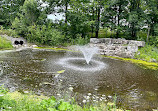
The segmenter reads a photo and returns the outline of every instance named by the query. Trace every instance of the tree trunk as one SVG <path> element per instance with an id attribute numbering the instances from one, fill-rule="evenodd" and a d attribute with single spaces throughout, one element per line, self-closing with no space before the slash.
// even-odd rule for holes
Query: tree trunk
<path id="1" fill-rule="evenodd" d="M 66 1 L 65 8 L 65 24 L 67 24 L 67 13 L 68 7 L 68 3 Z"/>
<path id="2" fill-rule="evenodd" d="M 120 24 L 120 18 L 121 8 L 121 4 L 119 4 L 119 5 L 118 9 L 119 7 L 118 12 L 118 18 L 117 22 L 119 23 L 117 25 L 119 28 Z M 117 38 L 119 38 L 119 32 L 117 27 Z"/>
<path id="3" fill-rule="evenodd" d="M 99 29 L 100 23 L 100 7 L 98 7 L 97 11 L 98 9 L 97 14 L 97 20 L 96 33 L 96 38 L 98 38 Z"/>
<path id="4" fill-rule="evenodd" d="M 68 7 L 68 3 L 66 1 L 65 8 L 65 26 L 66 24 L 67 25 L 67 13 Z M 68 32 L 67 26 L 66 27 L 65 32 L 65 38 L 66 38 L 68 34 L 67 30 Z"/>
<path id="5" fill-rule="evenodd" d="M 132 39 L 135 39 L 136 37 L 136 31 L 134 23 L 132 23 L 132 31 L 131 35 Z"/>
<path id="6" fill-rule="evenodd" d="M 148 25 L 148 30 L 147 37 L 146 41 L 148 45 L 149 42 L 149 38 L 150 30 L 150 25 Z"/>
<path id="7" fill-rule="evenodd" d="M 92 33 L 91 37 L 93 37 L 94 29 L 94 25 L 92 23 L 91 29 Z M 94 17 L 95 11 L 94 13 L 94 8 L 92 8 L 93 12 L 92 13 L 92 18 L 93 16 L 92 20 L 94 21 Z"/>

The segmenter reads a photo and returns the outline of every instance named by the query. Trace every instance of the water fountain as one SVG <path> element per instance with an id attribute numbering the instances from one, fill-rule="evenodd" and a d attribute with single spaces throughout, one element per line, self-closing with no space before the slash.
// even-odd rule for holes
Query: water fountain
<path id="1" fill-rule="evenodd" d="M 83 54 L 87 64 L 89 64 L 94 54 L 98 53 L 98 48 L 97 47 L 83 46 L 79 46 L 75 47 L 78 48 Z"/>
<path id="2" fill-rule="evenodd" d="M 92 72 L 99 71 L 101 69 L 105 68 L 105 63 L 102 62 L 94 59 L 92 59 L 95 54 L 97 54 L 98 50 L 99 49 L 95 47 L 85 46 L 75 46 L 75 50 L 80 51 L 82 52 L 83 56 L 81 57 L 65 57 L 59 60 L 58 63 L 66 68 L 73 69 L 71 70 L 85 71 Z"/>

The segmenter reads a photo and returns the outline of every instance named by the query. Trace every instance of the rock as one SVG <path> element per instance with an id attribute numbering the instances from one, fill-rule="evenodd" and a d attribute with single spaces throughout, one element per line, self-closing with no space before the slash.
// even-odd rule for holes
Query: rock
<path id="1" fill-rule="evenodd" d="M 111 44 L 111 38 L 105 38 L 104 41 L 105 44 Z"/>
<path id="2" fill-rule="evenodd" d="M 105 45 L 104 44 L 100 44 L 98 47 L 101 49 L 104 49 Z"/>
<path id="3" fill-rule="evenodd" d="M 138 46 L 136 45 L 128 45 L 127 47 L 127 51 L 133 52 L 137 52 L 138 50 Z"/>
<path id="4" fill-rule="evenodd" d="M 133 58 L 135 54 L 138 50 L 138 47 L 143 47 L 145 46 L 145 42 L 143 41 L 127 40 L 123 39 L 119 39 L 105 38 L 91 38 L 90 41 L 89 45 L 94 47 L 98 47 L 99 49 L 99 53 L 103 55 L 112 56 L 122 57 L 129 58 Z M 155 61 L 154 59 L 153 61 Z"/>
<path id="5" fill-rule="evenodd" d="M 157 62 L 157 60 L 155 59 L 150 60 L 153 62 Z"/>
<path id="6" fill-rule="evenodd" d="M 122 42 L 122 44 L 128 44 L 130 42 L 127 40 L 123 39 Z"/>
<path id="7" fill-rule="evenodd" d="M 28 94 L 30 92 L 28 91 L 22 91 L 26 94 Z"/>
<path id="8" fill-rule="evenodd" d="M 115 50 L 116 47 L 112 45 L 113 46 L 109 46 L 108 49 L 111 50 Z"/>
<path id="9" fill-rule="evenodd" d="M 94 43 L 95 44 L 100 43 L 100 40 L 96 38 L 91 38 L 90 41 L 90 43 Z"/>
<path id="10" fill-rule="evenodd" d="M 33 45 L 30 47 L 34 48 L 39 47 L 37 45 Z"/>
<path id="11" fill-rule="evenodd" d="M 111 42 L 113 44 L 122 44 L 122 41 L 125 39 L 119 39 L 121 38 L 117 39 L 112 39 Z"/>
<path id="12" fill-rule="evenodd" d="M 145 42 L 143 41 L 139 41 L 129 40 L 129 45 L 134 45 L 140 47 L 144 47 L 145 46 Z"/>

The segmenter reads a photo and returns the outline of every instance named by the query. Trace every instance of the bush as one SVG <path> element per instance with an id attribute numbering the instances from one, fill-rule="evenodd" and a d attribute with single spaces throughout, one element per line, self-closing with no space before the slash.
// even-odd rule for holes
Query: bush
<path id="1" fill-rule="evenodd" d="M 30 42 L 41 43 L 39 44 L 48 45 L 55 46 L 63 44 L 63 43 L 65 39 L 63 35 L 58 31 L 57 30 L 52 28 L 53 27 L 48 26 L 48 27 L 45 25 L 34 25 L 29 27 L 28 28 L 28 33 L 26 37 L 26 39 Z"/>
<path id="2" fill-rule="evenodd" d="M 16 30 L 8 29 L 4 29 L 3 26 L 0 26 L 0 33 L 1 35 L 5 35 L 5 34 L 9 36 L 15 37 L 19 37 L 15 31 Z"/>
<path id="3" fill-rule="evenodd" d="M 84 45 L 88 43 L 89 43 L 89 37 L 85 36 L 87 37 L 84 38 L 83 39 L 79 33 L 75 39 L 69 39 L 71 40 L 71 44 L 76 45 Z"/>
<path id="4" fill-rule="evenodd" d="M 149 39 L 149 43 L 150 45 L 154 45 L 154 46 L 158 47 L 158 36 L 150 36 Z"/>
<path id="5" fill-rule="evenodd" d="M 139 40 L 146 41 L 147 37 L 147 32 L 142 31 L 138 31 L 140 32 L 137 32 L 137 40 Z"/>

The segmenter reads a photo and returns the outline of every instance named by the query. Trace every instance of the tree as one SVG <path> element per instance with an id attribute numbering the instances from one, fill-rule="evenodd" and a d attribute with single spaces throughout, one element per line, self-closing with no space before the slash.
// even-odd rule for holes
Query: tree
<path id="1" fill-rule="evenodd" d="M 16 30 L 18 33 L 18 34 L 22 35 L 26 35 L 27 33 L 27 29 L 28 27 L 33 25 L 36 24 L 41 23 L 41 18 L 42 16 L 44 21 L 46 18 L 46 16 L 44 16 L 42 10 L 41 12 L 40 4 L 35 0 L 25 0 L 24 4 L 22 4 L 24 5 L 20 7 L 20 13 L 19 11 L 18 15 L 12 23 L 12 28 Z"/>
<path id="2" fill-rule="evenodd" d="M 93 4 L 96 4 L 94 5 L 95 7 L 96 8 L 92 10 L 94 11 L 95 10 L 96 15 L 96 20 L 95 18 L 96 21 L 96 25 L 95 23 L 96 29 L 95 34 L 96 32 L 95 37 L 98 38 L 98 35 L 100 27 L 100 22 L 101 14 L 103 11 L 108 0 L 93 0 L 92 3 Z M 94 2 L 95 3 L 93 3 L 93 2 Z M 95 17 L 95 16 L 94 15 L 94 17 Z"/>
<path id="3" fill-rule="evenodd" d="M 119 34 L 121 31 L 124 32 L 123 30 L 125 29 L 124 27 L 126 26 L 127 22 L 128 12 L 127 8 L 128 4 L 128 1 L 126 0 L 111 0 L 113 1 L 108 1 L 108 6 L 106 6 L 106 8 L 102 14 L 102 24 L 104 28 L 105 26 L 111 29 L 111 31 L 114 30 L 116 31 L 116 36 L 118 39 L 119 35 Z"/>
<path id="4" fill-rule="evenodd" d="M 72 4 L 74 5 L 72 6 L 70 11 L 69 9 L 68 18 L 68 24 L 69 22 L 68 29 L 69 31 L 71 36 L 73 37 L 71 38 L 76 38 L 77 34 L 79 34 L 83 37 L 85 37 L 88 33 L 90 31 L 90 27 L 91 23 L 89 22 L 89 18 L 87 12 L 86 13 L 88 6 L 87 8 L 84 6 L 87 6 L 87 3 L 82 4 L 81 2 L 75 1 L 76 2 Z"/>
<path id="5" fill-rule="evenodd" d="M 22 6 L 25 0 L 10 0 L 12 1 L 8 0 L 0 0 L 0 24 L 3 25 L 8 26 L 12 24 L 10 23 L 14 20 L 18 13 L 20 8 L 20 6 Z"/>
<path id="6" fill-rule="evenodd" d="M 150 34 L 153 36 L 155 36 L 157 31 L 156 30 L 158 27 L 157 28 L 158 22 L 158 1 L 156 0 L 144 0 L 144 4 L 146 7 L 145 6 L 146 10 L 145 8 L 144 10 L 146 14 L 146 20 L 149 27 L 150 25 Z"/>
<path id="7" fill-rule="evenodd" d="M 143 27 L 142 24 L 144 21 L 144 13 L 141 7 L 142 3 L 141 0 L 129 0 L 130 6 L 128 7 L 129 9 L 129 16 L 128 20 L 129 24 L 129 30 L 131 33 L 131 38 L 129 39 L 137 39 L 137 32 Z"/>

